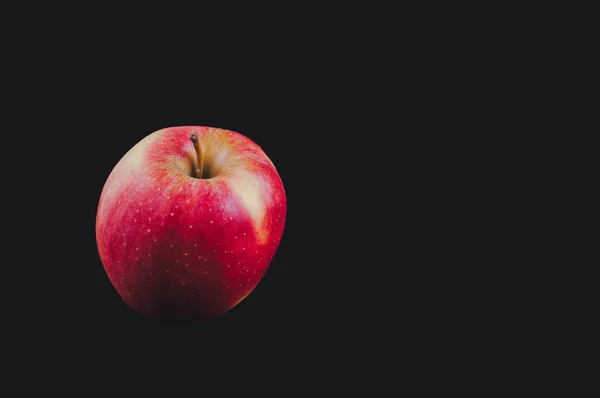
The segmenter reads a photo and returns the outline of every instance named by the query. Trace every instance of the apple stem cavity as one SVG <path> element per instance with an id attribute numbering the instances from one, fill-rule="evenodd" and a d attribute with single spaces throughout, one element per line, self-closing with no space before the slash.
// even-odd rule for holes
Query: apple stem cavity
<path id="1" fill-rule="evenodd" d="M 190 139 L 194 145 L 197 157 L 197 162 L 196 166 L 194 170 L 193 177 L 198 178 L 202 178 L 204 158 L 202 155 L 202 153 L 197 133 L 193 132 L 190 137 Z"/>

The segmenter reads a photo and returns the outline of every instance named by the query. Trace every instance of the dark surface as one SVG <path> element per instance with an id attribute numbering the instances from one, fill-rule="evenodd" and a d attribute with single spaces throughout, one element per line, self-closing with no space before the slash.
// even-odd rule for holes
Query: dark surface
<path id="1" fill-rule="evenodd" d="M 381 355 L 392 360 L 417 351 L 419 360 L 427 361 L 426 352 L 456 348 L 455 337 L 471 339 L 495 327 L 478 319 L 493 312 L 491 308 L 464 310 L 476 307 L 488 285 L 468 283 L 492 262 L 474 239 L 461 238 L 465 230 L 477 236 L 478 225 L 470 225 L 462 206 L 476 207 L 484 193 L 464 195 L 464 171 L 473 168 L 455 148 L 470 144 L 461 134 L 474 119 L 451 111 L 459 100 L 449 79 L 435 70 L 436 63 L 419 57 L 418 45 L 409 40 L 401 47 L 402 67 L 392 62 L 394 51 L 379 51 L 375 43 L 348 38 L 345 45 L 318 40 L 303 44 L 302 40 L 262 53 L 253 52 L 249 42 L 238 51 L 222 46 L 220 54 L 207 57 L 196 47 L 190 57 L 149 48 L 103 46 L 93 41 L 86 47 L 59 47 L 42 67 L 28 69 L 26 83 L 12 98 L 27 104 L 16 139 L 16 152 L 33 147 L 27 177 L 18 179 L 34 191 L 27 206 L 36 216 L 14 231 L 24 238 L 22 277 L 5 280 L 17 291 L 13 299 L 22 306 L 14 311 L 26 326 L 16 331 L 37 346 L 48 360 L 63 356 L 77 360 L 109 357 L 121 361 L 147 359 L 151 365 L 162 358 L 193 360 L 210 357 L 241 366 L 255 366 L 253 359 L 268 355 L 273 366 L 328 366 L 372 366 Z M 279 171 L 288 195 L 288 215 L 281 245 L 265 277 L 250 296 L 221 318 L 206 324 L 176 324 L 149 322 L 134 314 L 118 296 L 105 274 L 97 252 L 94 230 L 97 204 L 104 182 L 119 159 L 142 138 L 157 129 L 177 125 L 204 125 L 234 130 L 250 137 L 266 151 Z M 485 225 L 488 211 L 475 218 Z M 307 359 L 311 365 L 297 365 Z"/>
<path id="2" fill-rule="evenodd" d="M 134 381 L 135 391 L 167 381 L 167 396 L 175 396 L 174 387 L 185 382 L 193 383 L 192 394 L 209 395 L 204 386 L 220 374 L 219 393 L 230 386 L 246 394 L 263 394 L 263 387 L 274 387 L 278 396 L 360 393 L 364 396 L 379 396 L 414 382 L 418 388 L 469 389 L 479 382 L 489 389 L 528 379 L 538 388 L 550 379 L 530 378 L 532 371 L 557 363 L 557 351 L 576 341 L 555 332 L 566 326 L 583 331 L 561 315 L 593 301 L 581 275 L 569 249 L 557 237 L 574 230 L 570 226 L 557 231 L 555 215 L 576 208 L 555 201 L 565 191 L 555 177 L 577 175 L 562 170 L 564 150 L 545 150 L 553 130 L 541 126 L 565 113 L 543 105 L 554 102 L 558 75 L 577 88 L 556 60 L 572 60 L 558 49 L 578 41 L 552 37 L 564 31 L 557 19 L 511 9 L 482 12 L 471 7 L 425 5 L 423 13 L 366 6 L 266 8 L 227 5 L 222 15 L 180 10 L 170 16 L 163 6 L 155 19 L 139 8 L 64 7 L 51 3 L 7 13 L 3 46 L 3 122 L 2 138 L 3 304 L 4 359 L 18 388 L 77 389 L 76 397 L 105 387 L 112 396 L 122 391 L 117 379 Z M 106 278 L 97 254 L 94 232 L 96 207 L 104 181 L 123 154 L 144 136 L 161 127 L 195 124 L 238 130 L 261 145 L 277 165 L 288 194 L 288 217 L 279 252 L 258 288 L 236 308 L 209 325 L 159 324 L 142 320 L 126 307 Z M 561 143 L 578 128 L 560 126 L 556 141 Z M 581 296 L 574 305 L 567 304 L 566 288 L 575 288 Z M 549 21 L 558 28 L 539 28 L 532 21 Z M 549 179 L 552 190 L 539 188 L 540 177 Z M 556 104 L 578 97 L 569 93 L 558 98 Z M 554 369 L 584 361 L 567 359 Z M 556 251 L 570 252 L 559 260 Z M 237 376 L 252 375 L 250 383 Z M 172 370 L 173 380 L 161 377 Z"/>
<path id="3" fill-rule="evenodd" d="M 431 163 L 431 147 L 437 151 L 444 144 L 434 141 L 419 94 L 407 91 L 399 98 L 382 96 L 394 81 L 378 81 L 375 72 L 349 82 L 343 71 L 343 62 L 333 59 L 319 67 L 279 66 L 273 75 L 261 68 L 235 68 L 226 64 L 201 66 L 182 63 L 162 71 L 153 68 L 151 74 L 141 73 L 149 60 L 132 58 L 116 69 L 80 69 L 76 75 L 60 74 L 62 79 L 41 78 L 36 102 L 44 115 L 44 132 L 53 134 L 45 157 L 50 159 L 53 175 L 45 175 L 44 250 L 35 253 L 44 259 L 43 277 L 38 278 L 47 299 L 32 304 L 53 335 L 72 344 L 70 333 L 95 347 L 157 344 L 165 349 L 171 344 L 190 345 L 200 350 L 225 348 L 231 345 L 258 347 L 286 347 L 300 353 L 326 346 L 344 351 L 349 343 L 357 350 L 369 350 L 393 330 L 388 325 L 400 323 L 408 336 L 422 333 L 422 324 L 444 305 L 431 295 L 449 272 L 448 267 L 440 271 L 437 260 L 444 250 L 440 245 L 426 246 L 433 235 L 445 232 L 432 226 L 448 204 L 434 204 L 445 192 L 436 179 L 442 178 Z M 234 130 L 250 137 L 266 151 L 279 171 L 288 195 L 287 223 L 279 249 L 264 279 L 248 298 L 218 320 L 204 325 L 159 324 L 141 319 L 125 305 L 107 279 L 97 253 L 94 228 L 97 204 L 104 182 L 119 159 L 141 139 L 157 129 L 177 125 L 203 125 Z M 422 179 L 422 173 L 431 173 L 430 178 Z M 426 305 L 431 311 L 419 311 Z"/>

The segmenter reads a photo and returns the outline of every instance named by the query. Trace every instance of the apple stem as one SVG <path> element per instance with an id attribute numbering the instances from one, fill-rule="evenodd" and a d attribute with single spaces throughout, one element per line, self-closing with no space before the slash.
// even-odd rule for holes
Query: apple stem
<path id="1" fill-rule="evenodd" d="M 198 139 L 198 135 L 194 132 L 193 132 L 190 137 L 191 141 L 193 142 L 197 157 L 197 164 L 195 170 L 195 177 L 198 178 L 202 178 L 203 167 L 203 163 L 204 159 L 202 155 L 202 150 L 201 152 L 200 144 Z"/>

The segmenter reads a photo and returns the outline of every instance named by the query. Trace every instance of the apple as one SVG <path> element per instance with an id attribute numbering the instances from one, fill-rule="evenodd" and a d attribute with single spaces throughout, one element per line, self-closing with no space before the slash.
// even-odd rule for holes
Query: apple
<path id="1" fill-rule="evenodd" d="M 203 126 L 176 126 L 162 129 L 149 134 L 129 150 L 112 169 L 102 189 L 97 208 L 95 230 L 99 257 L 109 280 L 125 303 L 141 316 L 154 319 L 202 321 L 218 317 L 238 304 L 253 291 L 266 272 L 279 246 L 285 226 L 287 208 L 286 195 L 282 181 L 275 166 L 257 143 L 235 131 Z"/>

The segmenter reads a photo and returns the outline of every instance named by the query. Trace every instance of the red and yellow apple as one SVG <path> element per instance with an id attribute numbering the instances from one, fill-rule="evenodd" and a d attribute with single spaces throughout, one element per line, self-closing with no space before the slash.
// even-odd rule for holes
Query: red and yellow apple
<path id="1" fill-rule="evenodd" d="M 207 320 L 221 315 L 239 303 L 253 291 L 267 270 L 279 246 L 285 226 L 287 206 L 283 183 L 274 165 L 258 144 L 238 132 L 203 126 L 177 126 L 155 131 L 141 140 L 123 156 L 110 173 L 102 190 L 97 209 L 95 230 L 99 256 L 108 277 L 122 299 L 141 316 L 157 319 Z"/>

